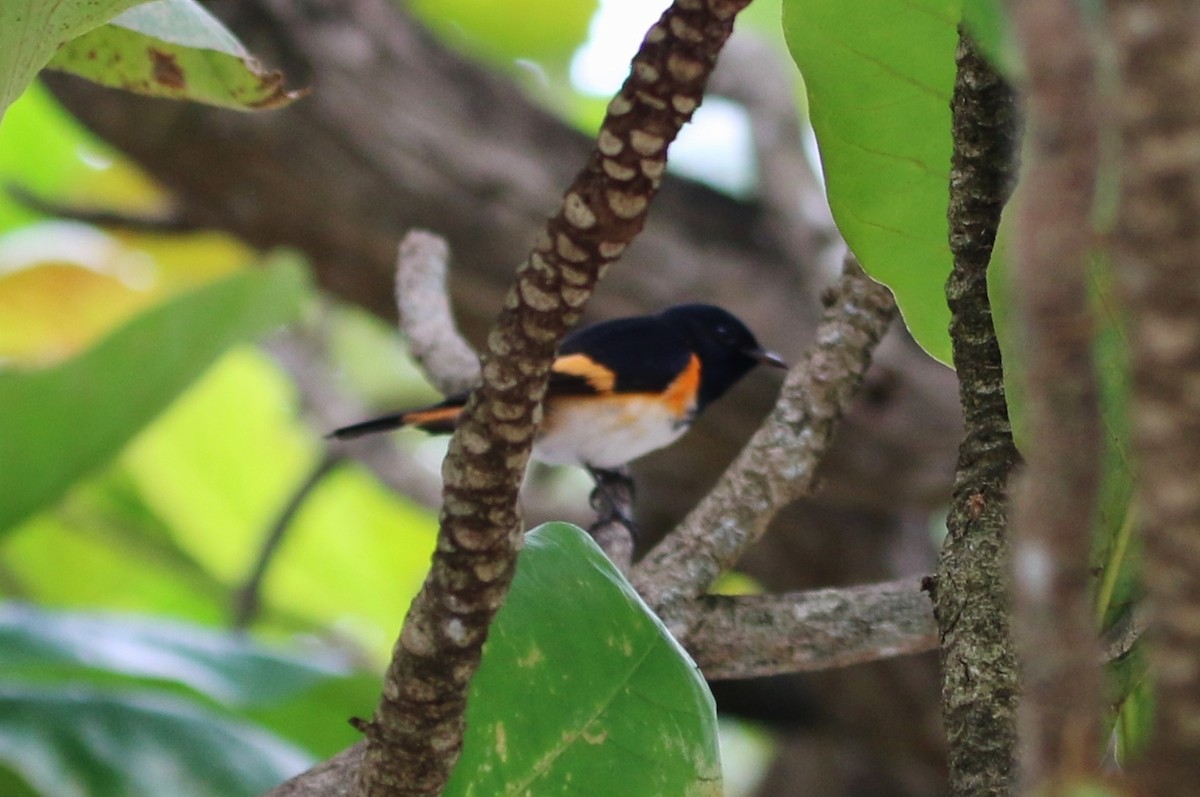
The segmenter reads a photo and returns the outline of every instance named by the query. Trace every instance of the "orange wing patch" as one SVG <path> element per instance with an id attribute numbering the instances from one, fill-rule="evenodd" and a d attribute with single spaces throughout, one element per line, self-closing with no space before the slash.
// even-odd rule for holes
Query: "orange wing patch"
<path id="1" fill-rule="evenodd" d="M 596 362 L 586 355 L 577 353 L 558 357 L 552 366 L 552 370 L 568 376 L 574 376 L 582 378 L 598 393 L 611 393 L 615 388 L 616 377 L 613 371 Z"/>
<path id="2" fill-rule="evenodd" d="M 453 428 L 463 407 L 455 406 L 449 407 L 437 407 L 421 410 L 416 410 L 405 414 L 403 419 L 404 424 L 421 428 L 447 429 Z"/>
<path id="3" fill-rule="evenodd" d="M 666 389 L 663 394 L 663 399 L 674 415 L 680 417 L 690 414 L 695 408 L 701 380 L 701 363 L 698 355 L 692 354 L 687 365 L 684 370 Z"/>

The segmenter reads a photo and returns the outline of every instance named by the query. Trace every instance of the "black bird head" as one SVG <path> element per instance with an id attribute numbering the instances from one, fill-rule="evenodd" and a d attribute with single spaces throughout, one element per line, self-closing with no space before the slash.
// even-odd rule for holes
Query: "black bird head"
<path id="1" fill-rule="evenodd" d="M 706 304 L 687 304 L 675 306 L 663 311 L 659 317 L 685 337 L 691 344 L 701 363 L 701 383 L 698 399 L 699 409 L 716 400 L 758 364 L 765 364 L 782 368 L 788 367 L 779 356 L 764 349 L 743 322 L 724 309 Z"/>

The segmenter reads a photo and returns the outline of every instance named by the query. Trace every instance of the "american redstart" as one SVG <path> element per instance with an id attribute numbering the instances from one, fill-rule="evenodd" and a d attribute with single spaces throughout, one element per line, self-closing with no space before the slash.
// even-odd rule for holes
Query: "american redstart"
<path id="1" fill-rule="evenodd" d="M 671 307 L 658 314 L 605 321 L 574 331 L 563 339 L 549 378 L 542 421 L 534 445 L 532 457 L 548 464 L 569 464 L 606 472 L 672 443 L 686 432 L 698 414 L 760 363 L 786 368 L 781 357 L 763 349 L 748 328 L 728 311 L 712 305 L 688 304 Z M 329 436 L 342 439 L 409 426 L 435 433 L 451 433 L 469 395 L 461 392 L 431 406 L 387 415 L 334 430 Z"/>

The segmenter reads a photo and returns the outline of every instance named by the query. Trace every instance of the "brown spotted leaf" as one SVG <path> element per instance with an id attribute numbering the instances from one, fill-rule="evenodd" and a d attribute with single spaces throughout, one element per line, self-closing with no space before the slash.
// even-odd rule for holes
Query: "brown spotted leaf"
<path id="1" fill-rule="evenodd" d="M 55 0 L 6 0 L 0 3 L 0 120 L 9 105 L 21 94 L 39 70 L 43 68 L 62 44 L 88 32 L 143 0 L 96 0 L 84 3 Z"/>
<path id="2" fill-rule="evenodd" d="M 283 74 L 263 68 L 222 24 L 193 0 L 157 0 L 131 9 L 106 24 L 66 43 L 50 60 L 49 68 L 73 73 L 103 85 L 149 95 L 188 100 L 240 110 L 258 110 L 284 106 L 299 97 L 301 92 L 285 90 Z"/>

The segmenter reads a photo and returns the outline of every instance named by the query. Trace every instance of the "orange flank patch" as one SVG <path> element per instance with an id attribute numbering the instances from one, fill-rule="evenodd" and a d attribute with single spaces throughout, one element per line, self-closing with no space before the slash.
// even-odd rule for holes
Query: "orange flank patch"
<path id="1" fill-rule="evenodd" d="M 579 377 L 587 381 L 590 386 L 599 393 L 611 393 L 615 385 L 615 375 L 612 371 L 583 354 L 569 354 L 557 358 L 552 366 L 552 370 L 566 375 Z"/>
<path id="2" fill-rule="evenodd" d="M 462 407 L 437 407 L 424 410 L 417 410 L 404 414 L 404 420 L 405 425 L 420 427 L 431 426 L 453 426 L 462 410 Z"/>
<path id="3" fill-rule="evenodd" d="M 699 357 L 693 354 L 683 372 L 668 386 L 663 395 L 664 401 L 676 417 L 683 417 L 694 409 L 697 400 L 701 377 L 701 363 Z"/>

